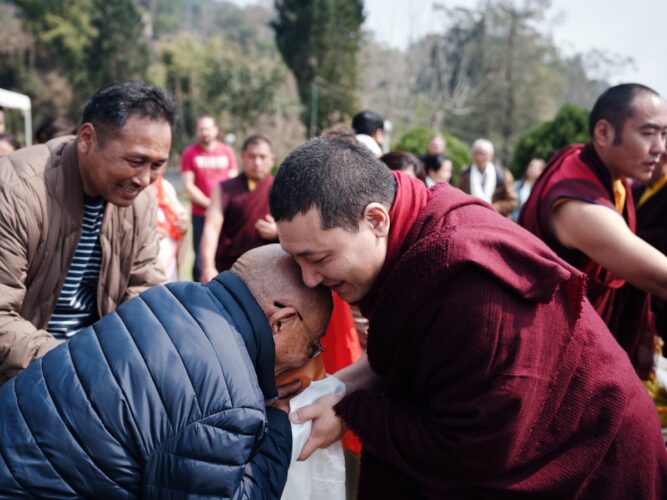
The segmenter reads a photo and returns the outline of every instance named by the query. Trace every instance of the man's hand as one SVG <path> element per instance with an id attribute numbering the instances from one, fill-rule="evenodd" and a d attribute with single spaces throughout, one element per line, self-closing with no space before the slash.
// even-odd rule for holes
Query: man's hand
<path id="1" fill-rule="evenodd" d="M 336 394 L 328 394 L 320 398 L 312 404 L 303 407 L 290 414 L 290 420 L 294 423 L 302 423 L 312 419 L 312 426 L 310 435 L 297 459 L 301 461 L 307 459 L 317 448 L 325 448 L 341 438 L 347 428 L 341 419 L 335 415 L 333 408 L 342 398 L 343 396 Z"/>
<path id="2" fill-rule="evenodd" d="M 200 277 L 200 281 L 202 284 L 208 282 L 217 276 L 219 273 L 216 268 L 212 267 L 205 267 L 201 269 Z"/>
<path id="3" fill-rule="evenodd" d="M 184 234 L 188 231 L 190 219 L 188 213 L 185 211 L 183 211 L 178 213 L 178 217 L 176 225 L 177 229 L 183 234 Z"/>
<path id="4" fill-rule="evenodd" d="M 278 233 L 277 226 L 273 217 L 269 214 L 264 217 L 266 218 L 260 219 L 256 222 L 255 227 L 262 238 L 266 240 L 276 240 L 278 237 Z"/>

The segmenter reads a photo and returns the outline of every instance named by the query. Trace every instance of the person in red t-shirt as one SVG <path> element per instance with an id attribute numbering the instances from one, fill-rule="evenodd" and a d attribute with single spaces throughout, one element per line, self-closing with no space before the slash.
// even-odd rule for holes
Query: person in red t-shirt
<path id="1" fill-rule="evenodd" d="M 218 129 L 213 118 L 209 116 L 200 116 L 197 121 L 197 134 L 198 142 L 187 147 L 183 152 L 181 166 L 182 176 L 185 189 L 192 203 L 192 210 L 193 244 L 195 255 L 193 270 L 193 279 L 199 282 L 200 270 L 199 247 L 207 208 L 210 204 L 210 198 L 212 190 L 219 182 L 237 176 L 236 160 L 232 149 L 217 140 Z"/>

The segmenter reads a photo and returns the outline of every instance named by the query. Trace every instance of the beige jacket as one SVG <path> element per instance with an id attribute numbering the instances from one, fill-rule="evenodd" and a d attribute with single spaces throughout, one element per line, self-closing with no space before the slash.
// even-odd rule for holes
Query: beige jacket
<path id="1" fill-rule="evenodd" d="M 60 343 L 45 330 L 54 308 L 80 237 L 84 200 L 83 187 L 79 172 L 75 142 L 72 137 L 54 139 L 47 144 L 22 149 L 0 160 L 0 384 Z M 145 190 L 136 199 L 132 206 L 125 208 L 107 204 L 100 232 L 102 259 L 97 292 L 97 308 L 100 316 L 112 311 L 122 302 L 151 286 L 165 282 L 164 274 L 157 264 L 159 237 L 155 230 L 156 202 L 151 190 Z"/>

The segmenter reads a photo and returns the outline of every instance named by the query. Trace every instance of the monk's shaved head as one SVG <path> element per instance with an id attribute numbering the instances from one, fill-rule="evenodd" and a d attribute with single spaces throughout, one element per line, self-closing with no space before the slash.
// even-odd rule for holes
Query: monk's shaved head
<path id="1" fill-rule="evenodd" d="M 316 332 L 323 333 L 328 322 L 332 306 L 331 292 L 325 287 L 307 288 L 302 280 L 300 269 L 291 256 L 283 250 L 279 244 L 271 244 L 258 247 L 245 253 L 236 261 L 231 270 L 245 282 L 250 291 L 264 311 L 268 312 L 274 307 L 276 302 L 296 307 L 312 330 Z"/>

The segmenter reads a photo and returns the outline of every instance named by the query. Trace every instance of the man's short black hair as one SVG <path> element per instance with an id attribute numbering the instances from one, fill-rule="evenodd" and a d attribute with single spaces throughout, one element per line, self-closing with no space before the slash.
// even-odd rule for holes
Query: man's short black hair
<path id="1" fill-rule="evenodd" d="M 379 202 L 389 210 L 393 203 L 396 190 L 396 182 L 391 171 L 365 148 L 340 139 L 319 137 L 312 139 L 294 150 L 283 162 L 276 175 L 270 195 L 270 205 L 271 213 L 276 221 L 291 220 L 298 214 L 305 214 L 312 208 L 317 208 L 320 214 L 322 229 L 328 229 L 339 227 L 353 232 L 357 232 L 365 207 L 370 203 Z"/>
<path id="2" fill-rule="evenodd" d="M 634 101 L 638 94 L 647 93 L 660 96 L 655 90 L 641 84 L 633 83 L 626 83 L 611 87 L 598 97 L 591 111 L 589 119 L 589 136 L 593 138 L 595 126 L 600 120 L 606 120 L 612 125 L 615 135 L 614 144 L 620 143 L 622 134 L 623 127 L 627 119 L 633 115 L 634 109 Z"/>
<path id="3" fill-rule="evenodd" d="M 379 129 L 384 130 L 384 118 L 373 111 L 365 110 L 358 113 L 353 117 L 352 126 L 357 134 L 365 134 L 371 136 Z"/>
<path id="4" fill-rule="evenodd" d="M 98 131 L 102 132 L 101 138 L 107 132 L 116 132 L 123 128 L 131 114 L 157 121 L 164 120 L 173 128 L 176 116 L 176 107 L 173 97 L 162 89 L 137 81 L 127 81 L 121 83 L 117 83 L 106 86 L 96 92 L 90 99 L 85 106 L 82 118 L 82 123 L 92 123 Z"/>
<path id="5" fill-rule="evenodd" d="M 438 172 L 442 166 L 443 162 L 451 159 L 447 155 L 440 153 L 436 154 L 432 154 L 426 155 L 423 158 L 424 167 L 427 173 L 432 172 Z"/>
<path id="6" fill-rule="evenodd" d="M 263 143 L 269 146 L 269 148 L 273 148 L 272 147 L 271 141 L 265 136 L 261 134 L 253 134 L 245 139 L 242 145 L 241 152 L 245 152 L 248 147 L 252 145 L 257 145 Z"/>

